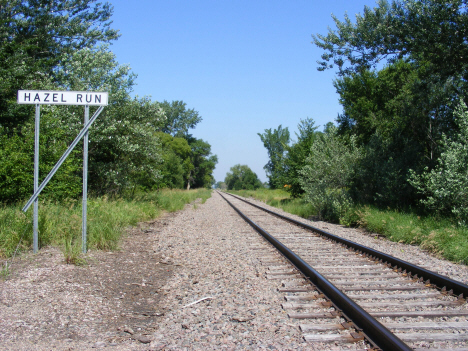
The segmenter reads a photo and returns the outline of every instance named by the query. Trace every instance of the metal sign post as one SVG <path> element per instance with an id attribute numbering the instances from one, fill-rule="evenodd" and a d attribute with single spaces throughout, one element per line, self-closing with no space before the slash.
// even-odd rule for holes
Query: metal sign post
<path id="1" fill-rule="evenodd" d="M 108 92 L 86 92 L 64 91 L 52 91 L 18 90 L 18 104 L 36 104 L 35 127 L 35 153 L 34 176 L 34 193 L 22 209 L 25 213 L 34 201 L 33 228 L 33 250 L 35 254 L 38 250 L 38 196 L 80 140 L 84 137 L 83 154 L 83 185 L 82 220 L 82 252 L 86 254 L 86 234 L 87 220 L 86 216 L 87 210 L 87 185 L 88 163 L 88 132 L 89 128 L 99 115 L 108 103 Z M 57 105 L 85 105 L 84 127 L 53 168 L 49 173 L 39 187 L 39 140 L 40 108 L 40 104 Z M 90 120 L 89 119 L 89 106 L 100 106 Z"/>
<path id="2" fill-rule="evenodd" d="M 88 165 L 88 131 L 84 134 L 83 145 L 83 185 L 82 208 L 82 252 L 85 253 L 87 252 L 87 244 L 86 246 L 87 238 L 87 187 Z M 84 124 L 86 125 L 89 121 L 89 107 L 87 104 L 85 107 Z"/>
<path id="3" fill-rule="evenodd" d="M 36 103 L 35 108 L 35 144 L 34 167 L 34 192 L 36 192 L 38 188 L 39 182 L 39 137 L 40 127 L 39 129 L 40 123 L 40 105 Z M 38 248 L 38 199 L 36 199 L 34 203 L 33 216 L 33 252 L 37 254 Z"/>

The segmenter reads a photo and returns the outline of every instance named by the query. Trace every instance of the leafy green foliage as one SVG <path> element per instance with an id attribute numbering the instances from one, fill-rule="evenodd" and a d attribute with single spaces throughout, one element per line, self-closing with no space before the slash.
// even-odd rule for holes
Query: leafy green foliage
<path id="1" fill-rule="evenodd" d="M 353 137 L 346 143 L 338 136 L 336 127 L 329 126 L 326 132 L 320 137 L 315 140 L 311 148 L 309 157 L 306 160 L 306 165 L 299 171 L 300 177 L 300 181 L 305 192 L 305 199 L 314 205 L 320 218 L 338 223 L 340 219 L 352 205 L 351 199 L 348 193 L 348 187 L 353 175 L 355 165 L 361 156 L 361 152 L 357 145 Z"/>
<path id="2" fill-rule="evenodd" d="M 149 190 L 167 186 L 181 188 L 188 184 L 197 187 L 210 187 L 213 180 L 211 175 L 218 158 L 210 153 L 210 145 L 189 135 L 187 131 L 202 120 L 194 109 L 188 109 L 183 101 L 157 103 L 148 98 L 130 97 L 136 77 L 128 65 L 119 65 L 107 44 L 118 37 L 118 32 L 111 28 L 112 7 L 107 3 L 97 3 L 93 0 L 35 1 L 15 0 L 0 4 L 0 102 L 0 202 L 13 203 L 32 194 L 34 115 L 34 107 L 16 104 L 16 91 L 20 89 L 94 91 L 109 91 L 109 104 L 90 129 L 88 190 L 96 195 L 112 195 L 133 194 L 139 190 Z M 42 106 L 41 111 L 40 178 L 46 175 L 81 129 L 83 122 L 83 108 L 74 106 Z M 49 199 L 77 198 L 81 192 L 82 143 L 78 145 L 43 192 Z M 160 131 L 171 133 L 175 138 L 162 145 Z M 96 109 L 91 107 L 91 115 Z"/>
<path id="3" fill-rule="evenodd" d="M 362 156 L 357 162 L 355 166 L 355 173 L 351 183 L 349 184 L 351 196 L 359 203 L 375 204 L 383 208 L 390 206 L 397 208 L 404 208 L 413 205 L 415 201 L 415 193 L 414 189 L 406 180 L 408 176 L 409 169 L 418 164 L 419 160 L 415 157 L 417 150 L 412 149 L 407 140 L 400 138 L 396 135 L 395 140 L 391 142 L 383 140 L 378 135 L 374 135 L 368 144 L 362 147 Z"/>
<path id="4" fill-rule="evenodd" d="M 315 140 L 319 132 L 315 131 L 319 128 L 315 126 L 314 120 L 310 118 L 306 118 L 305 120 L 301 120 L 298 126 L 298 133 L 296 133 L 297 141 L 290 146 L 288 145 L 286 149 L 287 151 L 284 162 L 286 171 L 284 177 L 284 188 L 289 191 L 293 197 L 297 197 L 304 193 L 304 191 L 299 180 L 300 176 L 299 171 L 305 166 L 307 157 L 309 156 L 311 147 Z"/>
<path id="5" fill-rule="evenodd" d="M 33 191 L 34 126 L 31 122 L 22 126 L 20 134 L 14 134 L 8 138 L 0 126 L 0 202 L 9 202 L 27 198 Z M 68 146 L 66 142 L 68 135 L 61 125 L 61 121 L 54 113 L 55 107 L 42 106 L 42 119 L 40 139 L 40 164 L 39 172 L 41 181 L 52 168 Z M 79 173 L 81 169 L 80 165 L 82 156 L 75 150 L 64 163 L 44 191 L 43 195 L 53 199 L 75 197 L 81 193 L 82 187 Z"/>
<path id="6" fill-rule="evenodd" d="M 72 52 L 86 48 L 91 48 L 100 43 L 110 42 L 118 37 L 118 32 L 110 27 L 111 23 L 112 7 L 107 3 L 98 3 L 94 0 L 53 0 L 49 1 L 39 0 L 28 1 L 22 0 L 2 1 L 0 7 L 0 78 L 0 124 L 9 131 L 29 118 L 24 108 L 16 107 L 16 92 L 19 88 L 24 89 L 44 89 L 44 83 L 50 83 L 62 85 L 59 78 L 55 74 L 57 68 L 67 61 Z"/>
<path id="7" fill-rule="evenodd" d="M 354 24 L 347 15 L 343 22 L 334 17 L 337 30 L 330 30 L 327 36 L 319 35 L 314 37 L 314 43 L 325 50 L 319 70 L 337 67 L 341 77 L 334 82 L 344 111 L 338 118 L 340 135 L 354 135 L 359 145 L 363 147 L 364 155 L 356 169 L 356 175 L 349 185 L 351 195 L 359 202 L 376 204 L 380 206 L 405 207 L 416 205 L 418 198 L 415 188 L 407 182 L 410 168 L 419 174 L 424 168 L 434 169 L 441 154 L 440 142 L 444 135 L 451 136 L 457 133 L 454 115 L 454 108 L 458 100 L 466 95 L 468 86 L 466 82 L 468 65 L 460 58 L 465 56 L 468 49 L 466 38 L 466 26 L 468 19 L 465 0 L 438 1 L 434 0 L 419 1 L 415 0 L 389 2 L 381 0 L 374 9 L 365 7 L 363 15 L 357 15 Z M 386 66 L 378 71 L 369 70 L 386 62 Z"/>
<path id="8" fill-rule="evenodd" d="M 203 140 L 194 137 L 187 132 L 196 126 L 203 118 L 193 109 L 187 109 L 184 101 L 173 101 L 170 103 L 164 100 L 160 105 L 164 114 L 164 118 L 159 129 L 162 133 L 157 134 L 162 138 L 165 150 L 163 154 L 164 161 L 163 168 L 163 186 L 168 186 L 172 188 L 182 188 L 184 182 L 187 189 L 201 187 L 210 188 L 214 183 L 214 179 L 212 173 L 218 160 L 216 155 L 211 155 L 211 145 Z"/>
<path id="9" fill-rule="evenodd" d="M 163 112 L 158 103 L 152 101 L 148 98 L 130 98 L 129 94 L 134 84 L 135 75 L 131 72 L 129 66 L 120 66 L 115 60 L 115 55 L 108 51 L 107 45 L 94 49 L 82 49 L 69 54 L 70 59 L 61 67 L 57 69 L 57 75 L 62 83 L 74 90 L 108 91 L 110 95 L 110 103 L 90 130 L 89 158 L 90 174 L 89 180 L 91 190 L 98 194 L 112 193 L 117 194 L 140 187 L 150 189 L 158 185 L 160 179 L 161 149 L 158 137 L 153 133 L 161 126 L 163 119 Z M 76 135 L 81 127 L 79 119 L 81 116 L 73 111 L 71 116 L 66 119 Z"/>
<path id="10" fill-rule="evenodd" d="M 259 188 L 263 185 L 255 173 L 246 165 L 238 164 L 230 168 L 230 172 L 227 173 L 225 179 L 224 183 L 226 184 L 228 190 L 239 190 L 243 189 L 250 190 L 254 190 Z"/>
<path id="11" fill-rule="evenodd" d="M 162 113 L 157 103 L 145 98 L 140 100 L 136 98 L 119 105 L 114 105 L 104 112 L 102 118 L 90 134 L 90 143 L 89 147 L 90 157 L 90 178 L 90 186 L 98 194 L 110 193 L 119 194 L 127 190 L 132 190 L 139 186 L 145 189 L 151 189 L 157 186 L 161 178 L 160 167 L 162 162 L 159 138 L 155 134 L 155 129 L 162 117 Z"/>
<path id="12" fill-rule="evenodd" d="M 456 111 L 456 119 L 459 129 L 459 133 L 451 138 L 444 135 L 442 142 L 442 152 L 435 168 L 430 170 L 426 167 L 423 173 L 419 174 L 412 170 L 409 182 L 425 197 L 420 201 L 426 208 L 443 214 L 453 214 L 461 223 L 468 223 L 468 111 L 465 104 L 461 103 Z"/>
<path id="13" fill-rule="evenodd" d="M 396 128 L 401 133 L 409 134 L 422 125 L 418 123 L 421 118 L 421 114 L 417 116 L 411 113 L 411 105 L 415 99 L 412 88 L 418 78 L 418 72 L 412 64 L 404 61 L 399 61 L 396 63 L 388 66 L 378 72 L 365 70 L 337 79 L 334 84 L 340 97 L 340 102 L 343 107 L 343 113 L 338 117 L 340 132 L 355 134 L 361 144 L 366 144 L 374 134 L 378 134 L 385 138 L 389 138 Z M 411 115 L 414 119 L 409 119 L 406 115 Z"/>
<path id="14" fill-rule="evenodd" d="M 188 137 L 188 130 L 194 128 L 198 123 L 202 121 L 202 117 L 193 109 L 186 109 L 186 103 L 182 101 L 173 101 L 170 103 L 164 100 L 160 105 L 164 112 L 166 118 L 162 131 L 169 134 L 173 136 L 182 137 Z"/>
<path id="15" fill-rule="evenodd" d="M 162 154 L 163 160 L 161 172 L 162 174 L 162 187 L 172 188 L 183 188 L 185 184 L 185 179 L 187 178 L 190 171 L 193 167 L 190 157 L 192 151 L 186 139 L 182 138 L 173 137 L 169 134 L 158 132 L 157 134 L 161 141 L 162 147 Z"/>
<path id="16" fill-rule="evenodd" d="M 115 54 L 109 51 L 109 45 L 102 45 L 98 47 L 80 49 L 64 55 L 64 62 L 55 68 L 55 75 L 61 86 L 77 91 L 104 91 L 109 92 L 111 98 L 109 102 L 111 106 L 121 104 L 130 99 L 128 93 L 132 90 L 137 75 L 133 73 L 128 65 L 118 65 Z"/>
<path id="17" fill-rule="evenodd" d="M 278 188 L 282 188 L 285 184 L 284 176 L 286 171 L 284 160 L 286 155 L 287 146 L 290 141 L 290 134 L 287 127 L 283 129 L 281 125 L 276 129 L 265 129 L 264 134 L 257 133 L 267 150 L 269 158 L 268 162 L 264 167 L 265 170 L 269 179 L 269 186 L 273 189 Z"/>
<path id="18" fill-rule="evenodd" d="M 190 157 L 190 161 L 193 166 L 186 167 L 189 169 L 187 180 L 187 190 L 192 187 L 199 188 L 203 187 L 210 189 L 215 182 L 212 173 L 218 161 L 217 155 L 211 155 L 211 145 L 201 139 L 199 139 L 189 136 L 188 138 L 188 142 L 192 151 Z"/>
<path id="19" fill-rule="evenodd" d="M 161 149 L 158 139 L 154 132 L 161 124 L 164 115 L 158 104 L 147 99 L 129 99 L 129 91 L 134 83 L 134 78 L 127 67 L 120 67 L 115 60 L 115 56 L 104 47 L 97 50 L 84 49 L 71 54 L 72 62 L 57 71 L 57 76 L 73 90 L 105 90 L 110 91 L 111 102 L 90 129 L 89 160 L 89 189 L 96 194 L 114 193 L 119 194 L 125 191 L 133 191 L 137 187 L 150 189 L 157 185 L 160 179 Z M 23 121 L 22 128 L 8 132 L 6 127 L 0 129 L 0 142 L 4 146 L 0 158 L 4 167 L 0 172 L 0 182 L 5 179 L 5 185 L 11 185 L 13 176 L 15 185 L 0 190 L 0 201 L 9 202 L 24 198 L 32 193 L 32 178 L 34 134 L 34 118 L 33 107 L 29 108 L 30 115 L 28 121 Z M 72 106 L 41 106 L 40 153 L 40 176 L 44 178 L 82 128 L 83 108 Z M 81 184 L 82 144 L 79 144 L 54 177 L 44 192 L 48 198 L 76 198 L 81 192 Z M 14 161 L 19 159 L 28 160 L 19 164 Z M 15 158 L 9 157 L 10 153 L 16 154 Z"/>
<path id="20" fill-rule="evenodd" d="M 467 63 L 465 59 L 468 52 L 467 33 L 468 15 L 466 11 L 467 0 L 449 0 L 445 1 L 431 0 L 420 0 L 392 1 L 391 4 L 384 0 L 380 0 L 374 9 L 365 6 L 363 15 L 357 14 L 355 24 L 346 14 L 344 22 L 333 17 L 338 30 L 329 30 L 328 36 L 318 35 L 314 36 L 314 43 L 326 51 L 319 63 L 321 70 L 337 66 L 341 75 L 370 68 L 383 60 L 393 60 L 409 57 L 420 62 L 427 62 L 431 64 L 433 70 L 444 77 L 449 77 L 462 72 L 466 72 Z"/>
<path id="21" fill-rule="evenodd" d="M 452 84 L 447 84 L 442 87 L 433 80 L 427 80 L 425 70 L 405 61 L 398 61 L 378 72 L 364 71 L 343 77 L 335 82 L 344 111 L 338 118 L 340 133 L 344 135 L 355 135 L 365 154 L 356 170 L 356 176 L 350 187 L 354 198 L 360 202 L 376 204 L 382 206 L 404 207 L 414 205 L 417 197 L 414 189 L 407 181 L 410 167 L 419 171 L 426 167 L 433 168 L 440 153 L 440 141 L 444 133 L 451 134 L 456 127 L 453 121 L 453 111 L 451 99 L 458 88 Z"/>
<path id="22" fill-rule="evenodd" d="M 227 190 L 227 186 L 225 182 L 219 181 L 214 184 L 214 189 L 216 189 Z"/>
<path id="23" fill-rule="evenodd" d="M 410 167 L 426 165 L 432 167 L 440 152 L 438 143 L 443 133 L 449 133 L 453 128 L 452 105 L 451 101 L 457 88 L 450 84 L 443 86 L 427 79 L 425 70 L 405 61 L 398 61 L 377 72 L 373 72 L 365 70 L 343 77 L 334 83 L 340 96 L 340 102 L 343 107 L 343 114 L 338 117 L 340 134 L 355 135 L 360 145 L 366 145 L 371 148 L 377 138 L 380 142 L 379 148 L 384 147 L 385 151 L 402 166 L 403 174 Z"/>

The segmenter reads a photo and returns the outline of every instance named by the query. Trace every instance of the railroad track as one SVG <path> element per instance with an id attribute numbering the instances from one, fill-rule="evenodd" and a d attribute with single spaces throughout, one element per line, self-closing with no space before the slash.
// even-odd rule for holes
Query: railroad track
<path id="1" fill-rule="evenodd" d="M 465 299 L 468 295 L 468 286 L 423 268 L 349 241 L 293 220 L 277 217 L 281 216 L 234 195 L 223 193 L 222 197 L 246 220 L 283 254 L 294 266 L 287 263 L 278 264 L 277 254 L 270 252 L 261 253 L 262 248 L 258 247 L 263 262 L 270 267 L 266 276 L 271 279 L 281 279 L 285 282 L 280 289 L 285 295 L 284 309 L 288 311 L 291 318 L 303 320 L 300 326 L 305 340 L 316 343 L 340 343 L 346 349 L 351 342 L 355 349 L 396 350 L 426 350 L 430 349 L 468 351 L 468 307 Z"/>

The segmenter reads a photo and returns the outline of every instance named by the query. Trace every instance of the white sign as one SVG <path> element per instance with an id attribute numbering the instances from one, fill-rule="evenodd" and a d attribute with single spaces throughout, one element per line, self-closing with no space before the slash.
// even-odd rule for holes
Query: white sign
<path id="1" fill-rule="evenodd" d="M 74 91 L 51 91 L 29 90 L 18 90 L 18 104 L 38 104 L 61 105 L 77 105 L 100 106 L 108 106 L 108 92 L 96 92 Z"/>

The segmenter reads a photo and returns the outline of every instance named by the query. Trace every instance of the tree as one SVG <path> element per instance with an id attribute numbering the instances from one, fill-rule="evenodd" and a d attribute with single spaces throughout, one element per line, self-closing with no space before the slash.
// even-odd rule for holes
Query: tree
<path id="1" fill-rule="evenodd" d="M 134 77 L 128 66 L 120 66 L 115 60 L 115 55 L 104 46 L 99 48 L 78 50 L 68 55 L 69 59 L 63 67 L 57 68 L 55 74 L 66 88 L 72 90 L 91 90 L 108 91 L 110 95 L 110 103 L 101 114 L 90 130 L 89 155 L 89 189 L 92 194 L 119 194 L 139 188 L 151 189 L 160 182 L 161 147 L 158 138 L 154 132 L 161 124 L 163 115 L 158 103 L 153 102 L 146 98 L 137 98 L 131 99 L 129 93 L 134 83 Z M 44 178 L 83 126 L 83 108 L 75 106 L 41 106 L 41 129 L 40 176 Z M 82 142 L 80 143 L 53 179 L 44 194 L 58 198 L 80 196 Z M 16 141 L 26 145 L 16 149 L 16 153 L 25 152 L 24 157 L 32 159 L 33 142 L 30 135 L 34 135 L 34 113 L 30 106 L 28 118 L 9 135 L 5 127 L 0 130 L 0 138 L 6 143 Z M 2 197 L 2 201 L 16 201 L 32 191 L 32 182 L 28 182 L 28 177 L 15 178 L 18 183 L 14 188 L 27 190 L 9 194 L 10 198 Z M 17 172 L 12 169 L 1 168 L 0 177 L 9 177 L 8 173 Z M 32 174 L 32 160 L 24 165 L 25 172 Z M 7 164 L 8 153 L 0 153 L 0 162 Z M 96 108 L 91 108 L 91 115 Z M 52 84 L 49 89 L 55 89 Z"/>
<path id="2" fill-rule="evenodd" d="M 158 131 L 157 135 L 161 141 L 163 152 L 162 150 L 163 163 L 161 167 L 162 177 L 162 186 L 170 188 L 184 188 L 189 172 L 194 167 L 191 163 L 191 158 L 192 150 L 186 139 L 174 137 L 169 134 Z"/>
<path id="3" fill-rule="evenodd" d="M 321 70 L 332 68 L 336 65 L 340 74 L 346 74 L 370 68 L 385 60 L 393 61 L 408 57 L 417 62 L 426 62 L 431 65 L 433 71 L 446 78 L 455 76 L 461 73 L 466 81 L 468 48 L 468 14 L 466 10 L 467 0 L 416 0 L 394 1 L 390 4 L 384 0 L 380 0 L 377 7 L 371 10 L 367 5 L 364 9 L 364 15 L 356 14 L 356 23 L 352 23 L 347 14 L 343 22 L 333 16 L 337 30 L 330 30 L 327 36 L 319 35 L 313 36 L 315 44 L 326 51 L 319 63 Z"/>
<path id="4" fill-rule="evenodd" d="M 190 167 L 186 181 L 188 190 L 192 187 L 198 188 L 199 187 L 211 188 L 214 183 L 214 178 L 212 173 L 218 161 L 217 156 L 211 154 L 211 145 L 201 139 L 194 138 L 193 136 L 188 136 L 188 142 L 192 150 L 190 161 L 192 166 Z"/>
<path id="5" fill-rule="evenodd" d="M 10 1 L 0 0 L 0 148 L 0 202 L 14 202 L 32 192 L 32 137 L 34 133 L 34 115 L 33 106 L 16 104 L 16 90 L 21 89 L 62 90 L 93 90 L 109 92 L 109 104 L 90 129 L 89 156 L 89 191 L 95 194 L 124 194 L 138 189 L 149 190 L 163 186 L 178 187 L 189 185 L 210 187 L 214 180 L 211 174 L 218 159 L 210 153 L 210 145 L 189 135 L 187 131 L 202 120 L 194 109 L 187 109 L 185 103 L 181 101 L 158 103 L 149 99 L 130 96 L 136 77 L 128 65 L 119 65 L 107 44 L 118 37 L 118 32 L 110 27 L 111 23 L 112 7 L 107 3 L 98 3 L 94 0 L 14 0 Z M 83 108 L 74 106 L 42 106 L 41 111 L 41 127 L 40 176 L 44 177 L 83 126 Z M 46 189 L 54 198 L 77 197 L 80 193 L 82 144 L 78 144 Z M 172 134 L 157 133 L 162 130 Z M 91 107 L 91 115 L 96 109 Z"/>
<path id="6" fill-rule="evenodd" d="M 130 93 L 133 89 L 137 75 L 132 72 L 129 65 L 121 65 L 117 62 L 115 54 L 109 50 L 109 45 L 103 45 L 93 48 L 84 48 L 64 55 L 64 61 L 55 71 L 55 75 L 61 86 L 67 89 L 73 90 L 96 91 L 107 91 L 111 97 L 109 100 L 110 105 L 117 105 L 125 102 L 131 100 Z M 161 119 L 160 123 L 164 122 Z"/>
<path id="7" fill-rule="evenodd" d="M 456 121 L 461 132 L 451 138 L 444 135 L 442 142 L 442 152 L 436 167 L 431 170 L 427 167 L 423 172 L 419 174 L 412 170 L 408 180 L 418 191 L 423 197 L 421 202 L 427 210 L 447 215 L 451 215 L 457 218 L 459 222 L 466 224 L 468 221 L 468 111 L 465 103 L 461 102 L 456 111 Z"/>
<path id="8" fill-rule="evenodd" d="M 373 10 L 365 6 L 364 15 L 357 15 L 354 24 L 347 15 L 343 22 L 334 17 L 337 30 L 330 30 L 327 36 L 320 35 L 314 36 L 314 43 L 325 50 L 319 65 L 319 70 L 337 67 L 340 78 L 335 83 L 344 112 L 338 118 L 339 130 L 342 135 L 354 135 L 359 145 L 363 147 L 363 156 L 360 160 L 350 187 L 355 199 L 365 202 L 371 202 L 384 206 L 404 206 L 414 205 L 418 199 L 415 189 L 408 182 L 410 167 L 419 173 L 427 167 L 430 171 L 436 166 L 441 153 L 441 141 L 444 135 L 450 137 L 457 134 L 459 127 L 455 124 L 454 109 L 459 99 L 467 94 L 468 65 L 464 59 L 468 53 L 468 15 L 466 11 L 467 0 L 396 0 L 391 3 L 381 0 Z M 372 69 L 383 63 L 388 64 L 378 71 Z"/>
<path id="9" fill-rule="evenodd" d="M 325 50 L 318 68 L 321 70 L 337 66 L 339 75 L 345 77 L 336 84 L 338 91 L 351 80 L 359 84 L 359 79 L 363 80 L 366 91 L 358 92 L 362 97 L 366 93 L 375 104 L 366 106 L 362 103 L 356 105 L 356 116 L 359 108 L 383 111 L 382 115 L 388 112 L 387 118 L 396 116 L 400 119 L 392 122 L 398 124 L 407 114 L 412 116 L 402 123 L 415 120 L 413 131 L 430 135 L 432 145 L 429 150 L 434 146 L 443 133 L 454 126 L 453 111 L 460 97 L 465 97 L 467 93 L 468 64 L 465 59 L 468 54 L 468 14 L 466 10 L 467 0 L 414 0 L 394 1 L 390 4 L 384 0 L 380 0 L 376 8 L 365 7 L 363 16 L 358 13 L 354 24 L 347 15 L 342 23 L 334 16 L 337 30 L 330 30 L 327 36 L 320 35 L 314 36 L 314 43 Z M 386 61 L 390 64 L 379 72 L 377 77 L 368 69 Z M 341 118 L 341 123 L 350 123 L 353 119 L 347 120 L 348 115 L 347 110 Z M 373 120 L 380 122 L 380 116 L 376 115 Z M 353 104 L 359 101 L 351 98 L 349 100 Z M 354 94 L 353 89 L 347 89 L 349 93 Z M 388 101 L 393 99 L 393 106 Z M 375 98 L 381 99 L 378 103 Z"/>
<path id="10" fill-rule="evenodd" d="M 217 189 L 226 190 L 227 188 L 226 184 L 224 183 L 226 182 L 219 181 L 215 183 L 214 188 Z"/>
<path id="11" fill-rule="evenodd" d="M 347 142 L 338 136 L 336 127 L 329 126 L 325 133 L 316 138 L 311 148 L 309 157 L 307 157 L 305 166 L 299 171 L 300 177 L 300 182 L 305 192 L 305 199 L 314 205 L 320 217 L 327 220 L 338 222 L 341 217 L 352 204 L 350 196 L 348 192 L 348 188 L 354 173 L 354 168 L 360 157 L 360 150 L 357 146 L 353 137 Z"/>
<path id="12" fill-rule="evenodd" d="M 86 48 L 93 48 L 99 43 L 106 43 L 118 38 L 118 32 L 110 28 L 111 23 L 112 7 L 107 3 L 96 3 L 96 0 L 34 0 L 30 1 L 22 0 L 0 1 L 0 77 L 0 125 L 7 129 L 3 131 L 11 134 L 13 129 L 29 118 L 25 107 L 16 105 L 16 93 L 18 89 L 44 89 L 44 84 L 62 84 L 56 75 L 56 71 L 73 52 Z"/>
<path id="13" fill-rule="evenodd" d="M 115 105 L 108 107 L 103 116 L 90 132 L 89 159 L 89 168 L 90 172 L 89 181 L 90 187 L 98 194 L 110 193 L 119 194 L 140 187 L 144 189 L 151 189 L 158 186 L 161 176 L 162 151 L 159 139 L 154 130 L 163 117 L 157 102 L 153 102 L 146 98 L 135 98 Z"/>
<path id="14" fill-rule="evenodd" d="M 155 132 L 161 125 L 163 121 L 163 111 L 157 102 L 153 102 L 148 98 L 131 98 L 130 93 L 135 83 L 136 75 L 132 73 L 129 66 L 118 64 L 114 54 L 108 50 L 107 45 L 96 48 L 78 50 L 68 55 L 69 59 L 61 67 L 56 70 L 56 75 L 65 87 L 72 90 L 87 90 L 108 91 L 111 101 L 90 130 L 89 159 L 89 186 L 91 191 L 97 194 L 111 193 L 118 194 L 128 191 L 133 191 L 137 188 L 150 189 L 158 186 L 160 180 L 161 148 L 159 140 Z M 82 126 L 82 108 L 69 107 L 64 120 L 72 140 Z"/>
<path id="15" fill-rule="evenodd" d="M 368 143 L 372 135 L 377 134 L 386 139 L 390 138 L 392 134 L 404 135 L 418 144 L 426 151 L 425 157 L 432 160 L 437 156 L 437 141 L 443 133 L 449 132 L 453 127 L 453 108 L 450 103 L 456 95 L 457 87 L 452 84 L 442 85 L 426 80 L 424 68 L 419 67 L 413 63 L 404 60 L 400 60 L 377 71 L 362 70 L 358 73 L 353 73 L 336 80 L 334 84 L 340 96 L 340 102 L 343 107 L 343 113 L 338 118 L 340 133 L 356 135 L 360 144 Z"/>
<path id="16" fill-rule="evenodd" d="M 284 160 L 286 155 L 288 145 L 290 141 L 290 134 L 287 127 L 283 129 L 281 125 L 272 131 L 271 129 L 265 129 L 265 134 L 257 133 L 268 152 L 269 160 L 267 164 L 263 167 L 266 171 L 269 182 L 270 188 L 282 188 L 285 184 L 285 172 L 286 172 Z"/>
<path id="17" fill-rule="evenodd" d="M 35 128 L 34 121 L 27 121 L 14 135 L 8 136 L 0 125 L 0 203 L 13 203 L 27 198 L 33 193 L 34 143 Z M 58 106 L 49 106 L 43 105 L 41 109 L 41 117 L 42 121 L 39 146 L 40 150 L 39 174 L 41 182 L 59 159 L 68 146 L 67 142 L 68 132 L 61 126 L 62 122 L 56 112 Z M 82 168 L 82 153 L 75 149 L 65 161 L 41 194 L 49 199 L 75 198 L 81 194 L 82 188 L 81 172 Z"/>
<path id="18" fill-rule="evenodd" d="M 262 187 L 262 184 L 255 173 L 246 165 L 238 164 L 230 168 L 230 172 L 227 173 L 225 179 L 224 183 L 226 184 L 228 190 L 239 190 L 243 189 L 250 190 L 254 190 Z"/>
<path id="19" fill-rule="evenodd" d="M 290 192 L 293 197 L 297 197 L 304 193 L 304 191 L 300 183 L 299 178 L 300 177 L 299 172 L 305 165 L 307 156 L 309 156 L 311 147 L 315 140 L 318 132 L 316 132 L 317 128 L 313 119 L 307 118 L 304 120 L 300 120 L 298 127 L 298 133 L 296 133 L 297 141 L 290 146 L 287 147 L 287 154 L 284 161 L 286 170 L 285 181 L 286 189 Z"/>
<path id="20" fill-rule="evenodd" d="M 186 103 L 182 101 L 173 101 L 170 103 L 165 100 L 160 104 L 164 112 L 166 118 L 162 130 L 163 132 L 179 137 L 188 137 L 188 129 L 193 129 L 198 123 L 202 121 L 202 117 L 193 109 L 186 109 Z"/>

